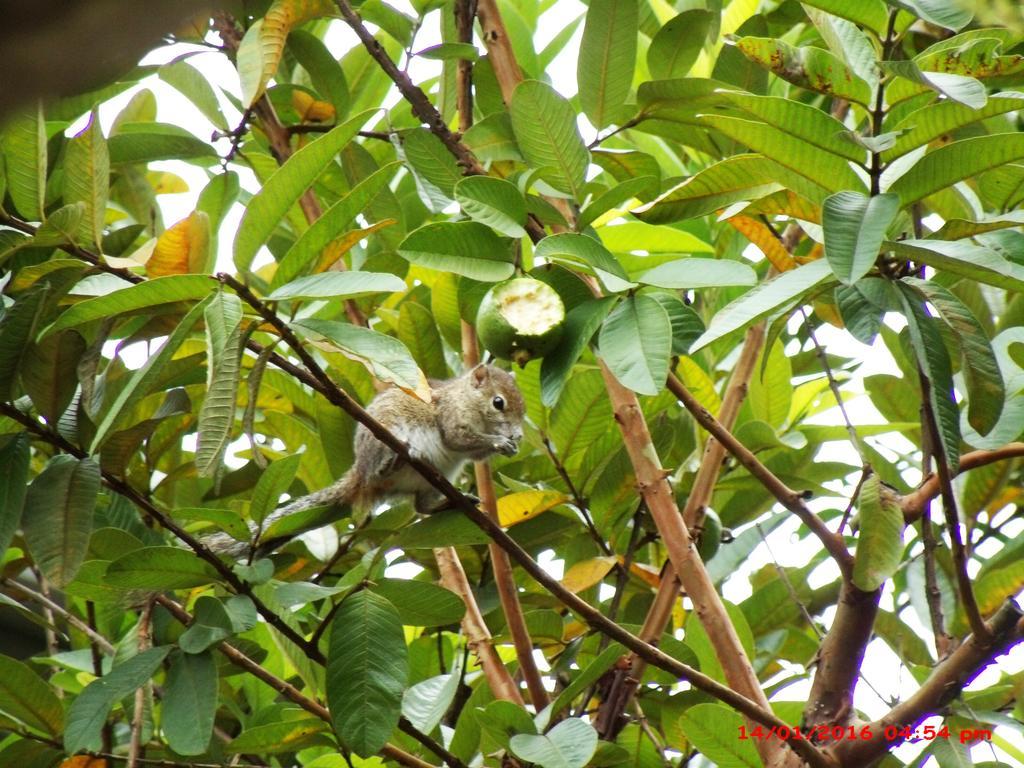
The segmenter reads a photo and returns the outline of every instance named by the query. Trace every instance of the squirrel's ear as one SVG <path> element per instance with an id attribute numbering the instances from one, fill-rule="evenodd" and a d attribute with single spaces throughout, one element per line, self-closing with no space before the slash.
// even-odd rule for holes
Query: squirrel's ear
<path id="1" fill-rule="evenodd" d="M 489 379 L 489 372 L 487 366 L 481 362 L 471 370 L 471 376 L 474 386 L 480 388 Z"/>

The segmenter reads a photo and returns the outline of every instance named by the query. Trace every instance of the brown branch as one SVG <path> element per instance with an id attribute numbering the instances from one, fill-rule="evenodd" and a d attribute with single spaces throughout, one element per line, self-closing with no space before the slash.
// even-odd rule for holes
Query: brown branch
<path id="1" fill-rule="evenodd" d="M 847 580 L 852 572 L 852 558 L 841 537 L 831 531 L 822 520 L 807 507 L 801 494 L 789 488 L 750 451 L 715 419 L 686 388 L 678 378 L 671 373 L 667 385 L 700 425 L 717 438 L 734 457 L 787 509 L 792 512 L 816 535 L 839 566 Z"/>
<path id="2" fill-rule="evenodd" d="M 145 719 L 146 700 L 152 688 L 152 681 L 147 682 L 135 690 L 134 701 L 134 709 L 131 721 L 128 754 L 125 768 L 136 768 L 142 749 L 141 737 L 143 724 Z M 146 599 L 138 622 L 137 641 L 138 652 L 142 653 L 151 647 L 151 620 L 153 603 L 153 599 Z"/>
<path id="3" fill-rule="evenodd" d="M 473 61 L 466 59 L 458 59 L 456 66 L 456 98 L 460 132 L 465 133 L 471 126 L 473 122 L 473 102 L 472 81 Z M 473 21 L 476 14 L 476 0 L 456 0 L 453 7 L 458 42 L 471 44 L 473 36 Z"/>
<path id="4" fill-rule="evenodd" d="M 333 723 L 329 711 L 320 703 L 304 695 L 298 688 L 271 673 L 226 641 L 222 641 L 215 646 L 231 663 L 251 674 L 309 713 L 329 724 Z M 410 768 L 434 768 L 430 764 L 390 744 L 386 744 L 381 753 Z M 167 610 L 177 621 L 186 626 L 191 624 L 193 617 L 177 602 L 163 595 L 157 595 L 154 600 Z"/>
<path id="5" fill-rule="evenodd" d="M 941 481 L 937 474 L 930 474 L 916 490 L 902 497 L 901 504 L 905 522 L 910 525 L 921 516 L 925 503 L 938 497 L 941 491 Z M 1020 457 L 1024 457 L 1024 442 L 1014 442 L 993 450 L 980 450 L 967 453 L 960 457 L 958 474 L 993 463 Z"/>
<path id="6" fill-rule="evenodd" d="M 169 531 L 196 553 L 199 558 L 211 565 L 220 576 L 236 593 L 245 595 L 251 599 L 260 615 L 273 627 L 297 646 L 312 660 L 322 663 L 324 658 L 317 647 L 304 638 L 258 598 L 249 585 L 237 576 L 230 567 L 165 513 L 160 510 L 144 495 L 124 480 L 105 471 L 101 471 L 102 480 L 107 487 L 131 501 L 150 518 Z M 10 404 L 0 402 L 0 413 L 19 422 L 35 435 L 66 453 L 82 460 L 89 454 L 68 441 L 61 435 L 48 429 Z"/>
<path id="7" fill-rule="evenodd" d="M 853 694 L 868 643 L 871 638 L 882 589 L 867 593 L 854 587 L 851 580 L 844 580 L 841 587 L 835 618 L 818 651 L 816 671 L 804 713 L 806 725 L 847 725 L 856 716 L 853 707 Z"/>
<path id="8" fill-rule="evenodd" d="M 841 741 L 831 750 L 843 766 L 868 766 L 899 743 L 885 737 L 886 728 L 901 730 L 908 727 L 910 731 L 925 718 L 939 711 L 960 695 L 963 688 L 999 656 L 1024 639 L 1023 616 L 1021 610 L 1012 600 L 1008 600 L 986 625 L 984 636 L 972 635 L 946 659 L 937 666 L 917 691 L 903 702 L 892 708 L 883 718 L 869 724 L 873 738 Z"/>
<path id="9" fill-rule="evenodd" d="M 953 564 L 961 600 L 970 626 L 975 636 L 984 637 L 988 629 L 981 615 L 974 593 L 967 567 L 968 556 L 961 536 L 959 516 L 948 459 L 940 437 L 936 414 L 931 402 L 932 383 L 920 365 L 918 371 L 921 389 L 922 407 L 930 443 L 935 460 L 943 509 L 952 546 Z"/>
<path id="10" fill-rule="evenodd" d="M 684 523 L 694 537 L 702 527 L 706 509 L 709 505 L 726 453 L 724 446 L 712 435 L 708 435 L 700 464 L 682 512 Z M 748 390 L 748 385 L 765 338 L 765 324 L 758 323 L 747 331 L 741 351 L 719 409 L 719 421 L 727 429 L 731 429 Z M 602 734 L 614 734 L 625 722 L 622 717 L 642 678 L 646 664 L 638 657 L 631 654 L 629 670 L 618 670 L 609 695 L 602 705 L 599 720 L 607 730 L 600 730 Z M 681 586 L 677 573 L 669 562 L 664 569 L 656 597 L 649 610 L 639 634 L 644 641 L 655 643 L 660 639 L 669 623 Z"/>
<path id="11" fill-rule="evenodd" d="M 953 638 L 946 632 L 941 602 L 942 593 L 938 586 L 935 556 L 937 544 L 931 519 L 930 502 L 926 502 L 921 517 L 921 533 L 924 549 L 923 558 L 925 581 L 925 595 L 934 637 L 937 655 L 939 659 L 945 658 L 952 646 Z"/>
<path id="12" fill-rule="evenodd" d="M 524 702 L 518 688 L 494 647 L 491 633 L 487 627 L 461 563 L 454 547 L 434 548 L 434 556 L 439 568 L 441 584 L 458 595 L 467 608 L 462 620 L 462 627 L 467 639 L 467 646 L 478 658 L 492 692 L 497 699 L 509 701 L 522 706 Z"/>

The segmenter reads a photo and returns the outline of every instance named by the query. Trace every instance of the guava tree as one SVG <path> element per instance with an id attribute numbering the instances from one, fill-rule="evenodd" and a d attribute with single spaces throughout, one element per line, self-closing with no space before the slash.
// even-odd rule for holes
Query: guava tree
<path id="1" fill-rule="evenodd" d="M 89 92 L 44 100 L 4 119 L 0 181 L 0 533 L 3 642 L 0 669 L 0 764 L 32 766 L 350 766 L 591 765 L 853 766 L 1022 762 L 1020 676 L 997 664 L 1024 636 L 1016 595 L 1024 584 L 1020 512 L 1024 369 L 1024 135 L 1021 130 L 1024 37 L 951 0 L 753 2 L 413 0 L 401 9 L 380 1 L 274 0 L 192 18 L 139 66 Z M 481 297 L 494 285 L 526 274 L 551 286 L 566 311 L 558 345 L 512 367 L 529 411 L 520 454 L 481 464 L 456 488 L 363 410 L 383 386 L 428 397 L 427 378 L 446 379 L 487 356 L 475 333 Z M 363 424 L 449 499 L 451 511 L 420 519 L 403 503 L 376 512 L 317 509 L 261 528 L 278 503 L 327 486 L 351 465 L 355 425 Z M 223 559 L 203 543 L 207 533 L 276 538 L 326 525 L 329 533 L 294 539 L 266 558 Z M 195 206 L 178 220 L 165 220 L 166 196 L 188 193 Z M 181 113 L 157 96 L 173 92 L 192 105 Z M 237 68 L 238 83 L 217 75 L 225 60 Z"/>

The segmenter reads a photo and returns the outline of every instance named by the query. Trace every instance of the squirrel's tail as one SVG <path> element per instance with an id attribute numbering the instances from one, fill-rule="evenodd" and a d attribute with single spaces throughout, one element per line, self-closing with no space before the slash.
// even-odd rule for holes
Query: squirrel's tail
<path id="1" fill-rule="evenodd" d="M 317 507 L 338 507 L 344 505 L 358 504 L 362 489 L 356 473 L 351 469 L 332 485 L 297 499 L 271 512 L 263 521 L 262 531 L 267 531 L 278 521 L 293 514 Z M 202 543 L 216 554 L 237 558 L 245 557 L 253 547 L 253 541 L 239 541 L 225 533 L 221 532 L 201 538 Z M 302 533 L 322 526 L 331 521 L 318 517 L 312 525 L 294 530 L 285 535 L 271 539 L 261 538 L 256 544 L 257 552 L 266 553 Z M 258 531 L 254 523 L 250 523 L 250 531 L 254 538 Z"/>

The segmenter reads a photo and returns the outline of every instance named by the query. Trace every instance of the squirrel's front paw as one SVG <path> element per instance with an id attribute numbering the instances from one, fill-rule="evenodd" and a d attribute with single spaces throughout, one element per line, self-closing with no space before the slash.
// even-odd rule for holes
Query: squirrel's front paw
<path id="1" fill-rule="evenodd" d="M 494 444 L 494 449 L 496 452 L 506 456 L 514 456 L 518 451 L 518 442 L 512 438 L 506 437 L 499 437 Z"/>

